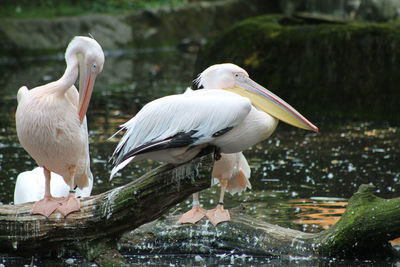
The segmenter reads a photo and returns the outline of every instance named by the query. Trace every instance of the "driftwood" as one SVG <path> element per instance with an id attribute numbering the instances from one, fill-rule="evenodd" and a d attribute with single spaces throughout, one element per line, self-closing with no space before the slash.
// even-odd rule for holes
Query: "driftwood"
<path id="1" fill-rule="evenodd" d="M 222 223 L 215 227 L 204 219 L 195 225 L 177 225 L 177 216 L 173 216 L 146 224 L 124 236 L 121 240 L 121 248 L 129 254 L 229 254 L 233 251 L 238 254 L 243 254 L 262 256 L 294 256 L 319 258 L 323 257 L 360 258 L 374 259 L 378 258 L 399 257 L 397 251 L 392 248 L 389 241 L 400 236 L 400 198 L 390 199 L 383 199 L 373 195 L 374 187 L 370 185 L 362 185 L 349 201 L 347 209 L 339 222 L 328 230 L 313 234 L 285 228 L 264 222 L 244 214 L 239 209 L 231 210 L 232 221 L 228 223 Z"/>
<path id="2" fill-rule="evenodd" d="M 210 186 L 209 172 L 205 175 L 199 175 L 201 171 L 209 169 L 213 162 L 211 154 L 209 154 L 176 167 L 169 164 L 163 165 L 153 170 L 136 180 L 128 184 L 95 196 L 86 198 L 81 201 L 81 210 L 64 218 L 60 213 L 53 214 L 47 218 L 37 215 L 31 215 L 32 204 L 15 205 L 6 205 L 0 206 L 0 253 L 9 253 L 27 255 L 46 253 L 47 254 L 51 251 L 58 253 L 71 250 L 80 253 L 90 260 L 95 260 L 103 265 L 111 259 L 119 260 L 121 256 L 116 249 L 116 240 L 125 232 L 136 228 L 143 224 L 158 218 L 176 204 L 184 200 L 193 193 L 204 189 Z M 115 250 L 109 248 L 112 243 Z"/>
<path id="3" fill-rule="evenodd" d="M 78 252 L 90 261 L 96 261 L 100 266 L 124 264 L 120 251 L 132 254 L 209 254 L 233 252 L 262 256 L 288 256 L 365 258 L 378 257 L 398 257 L 397 253 L 391 246 L 388 241 L 400 236 L 400 198 L 390 199 L 383 199 L 373 195 L 374 186 L 363 184 L 350 200 L 346 212 L 338 223 L 328 230 L 315 234 L 305 233 L 273 225 L 242 214 L 240 210 L 233 210 L 231 214 L 232 220 L 214 227 L 205 219 L 196 225 L 178 225 L 176 216 L 158 219 L 169 209 L 194 193 L 210 186 L 209 172 L 205 175 L 199 175 L 199 170 L 211 169 L 212 155 L 206 155 L 179 166 L 162 165 L 131 183 L 96 196 L 83 199 L 81 211 L 64 218 L 59 214 L 54 214 L 47 218 L 30 214 L 32 204 L 0 206 L 0 253 L 9 253 L 23 255 L 38 255 L 52 251 L 59 253 L 67 251 Z"/>

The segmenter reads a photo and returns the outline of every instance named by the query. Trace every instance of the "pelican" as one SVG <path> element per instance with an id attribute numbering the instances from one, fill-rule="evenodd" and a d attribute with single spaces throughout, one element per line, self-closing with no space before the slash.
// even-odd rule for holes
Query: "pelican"
<path id="1" fill-rule="evenodd" d="M 32 170 L 20 173 L 17 177 L 16 183 L 14 191 L 14 205 L 37 201 L 44 197 L 45 187 L 45 182 L 44 169 L 41 167 L 37 167 Z M 50 189 L 52 196 L 61 198 L 62 197 L 67 197 L 69 193 L 70 188 L 65 182 L 62 176 L 52 172 L 51 173 Z M 92 190 L 93 184 L 93 177 L 91 171 L 88 176 L 89 176 L 88 186 L 81 188 L 78 187 L 76 190 L 76 195 L 78 198 L 90 196 Z"/>
<path id="2" fill-rule="evenodd" d="M 215 208 L 207 211 L 200 207 L 199 198 L 199 193 L 193 194 L 193 200 L 192 209 L 181 216 L 178 222 L 182 224 L 185 223 L 195 223 L 200 220 L 205 216 L 206 216 L 215 227 L 218 223 L 230 220 L 230 215 L 228 210 L 224 209 L 224 196 L 225 190 L 233 195 L 236 193 L 240 193 L 248 188 L 251 189 L 251 185 L 249 180 L 251 171 L 246 159 L 241 151 L 238 153 L 227 154 L 221 153 L 221 158 L 214 162 L 212 174 L 212 184 L 220 183 L 221 187 L 219 201 Z"/>
<path id="3" fill-rule="evenodd" d="M 131 119 L 121 126 L 120 130 L 126 130 L 111 158 L 114 166 L 111 172 L 110 178 L 132 161 L 137 161 L 143 159 L 151 159 L 163 162 L 178 164 L 191 160 L 205 147 L 209 145 L 215 146 L 222 153 L 238 153 L 266 139 L 272 134 L 280 120 L 297 127 L 318 132 L 318 128 L 282 99 L 252 80 L 246 71 L 238 66 L 230 63 L 225 63 L 211 66 L 202 72 L 195 81 L 203 89 L 176 95 L 166 96 L 155 100 L 147 104 Z"/>
<path id="4" fill-rule="evenodd" d="M 92 38 L 77 36 L 69 43 L 65 55 L 67 67 L 62 77 L 58 80 L 29 90 L 24 86 L 19 89 L 17 97 L 18 103 L 16 114 L 16 127 L 19 140 L 22 146 L 44 171 L 45 181 L 44 198 L 34 203 L 32 210 L 32 214 L 41 214 L 47 217 L 57 209 L 62 214 L 66 216 L 70 213 L 80 209 L 80 202 L 75 196 L 74 186 L 81 188 L 88 186 L 90 173 L 90 164 L 86 115 L 96 77 L 102 70 L 104 62 L 104 56 L 101 46 Z M 69 187 L 69 195 L 64 199 L 55 199 L 51 193 L 51 172 L 61 175 Z M 79 73 L 79 94 L 74 85 Z"/>

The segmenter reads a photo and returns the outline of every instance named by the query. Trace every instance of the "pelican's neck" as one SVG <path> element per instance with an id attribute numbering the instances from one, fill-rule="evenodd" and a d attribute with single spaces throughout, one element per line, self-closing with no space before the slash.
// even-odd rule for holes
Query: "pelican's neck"
<path id="1" fill-rule="evenodd" d="M 65 94 L 69 88 L 71 88 L 75 83 L 78 77 L 79 69 L 78 51 L 72 51 L 67 49 L 67 51 L 65 57 L 67 67 L 63 75 L 59 80 L 55 81 L 56 85 L 56 89 L 59 94 Z"/>
<path id="2" fill-rule="evenodd" d="M 62 77 L 57 81 L 59 86 L 59 89 L 60 93 L 65 93 L 68 89 L 72 87 L 76 81 L 78 77 L 79 69 L 78 67 L 79 65 L 78 59 L 76 54 L 73 54 L 66 58 L 67 67 Z"/>

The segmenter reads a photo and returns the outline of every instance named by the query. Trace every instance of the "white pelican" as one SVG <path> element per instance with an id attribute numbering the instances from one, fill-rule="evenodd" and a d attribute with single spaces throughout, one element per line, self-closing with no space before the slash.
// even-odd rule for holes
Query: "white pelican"
<path id="1" fill-rule="evenodd" d="M 24 86 L 19 89 L 17 97 L 18 103 L 16 114 L 16 127 L 19 140 L 24 149 L 29 153 L 39 166 L 44 167 L 45 183 L 45 189 L 44 198 L 36 202 L 33 206 L 32 213 L 47 216 L 57 210 L 65 216 L 72 212 L 80 209 L 80 202 L 74 195 L 74 187 L 85 188 L 89 182 L 90 165 L 86 114 L 96 76 L 103 70 L 104 56 L 101 46 L 92 38 L 78 36 L 73 39 L 68 46 L 65 55 L 67 67 L 62 77 L 58 80 L 29 90 Z M 51 171 L 62 176 L 70 189 L 68 197 L 61 201 L 56 199 L 51 194 L 50 189 Z M 78 70 L 80 79 L 79 84 L 79 94 L 74 84 L 78 76 Z"/>
<path id="2" fill-rule="evenodd" d="M 193 194 L 193 205 L 192 209 L 181 216 L 178 222 L 181 223 L 195 223 L 200 220 L 205 216 L 206 216 L 214 226 L 221 222 L 230 220 L 230 216 L 229 211 L 224 209 L 224 195 L 225 191 L 229 192 L 233 195 L 242 192 L 247 188 L 251 189 L 251 185 L 249 180 L 251 171 L 246 159 L 240 151 L 239 153 L 235 153 L 227 154 L 221 153 L 221 158 L 214 163 L 212 174 L 212 183 L 220 182 L 221 188 L 218 205 L 213 209 L 207 211 L 200 207 L 199 198 L 199 193 Z"/>
<path id="3" fill-rule="evenodd" d="M 182 94 L 163 97 L 146 104 L 133 118 L 121 126 L 126 131 L 116 148 L 112 156 L 114 167 L 111 173 L 111 178 L 121 169 L 125 167 L 129 162 L 147 158 L 159 161 L 177 164 L 191 160 L 205 146 L 212 145 L 216 147 L 223 153 L 235 153 L 240 152 L 269 137 L 277 127 L 278 119 L 297 127 L 318 132 L 318 128 L 311 123 L 292 107 L 280 98 L 252 80 L 244 69 L 230 63 L 212 65 L 201 73 L 196 82 L 205 89 Z"/>
<path id="4" fill-rule="evenodd" d="M 17 177 L 16 183 L 14 191 L 14 204 L 16 205 L 40 200 L 44 197 L 45 187 L 45 182 L 44 169 L 41 167 L 36 167 L 31 171 L 27 171 L 20 173 Z M 65 182 L 62 176 L 55 173 L 51 172 L 50 191 L 52 196 L 61 198 L 62 197 L 67 197 L 69 193 L 70 188 Z M 78 198 L 82 197 L 86 197 L 90 196 L 92 190 L 93 184 L 93 177 L 90 171 L 88 175 L 89 180 L 87 186 L 83 188 L 76 188 L 76 195 Z"/>

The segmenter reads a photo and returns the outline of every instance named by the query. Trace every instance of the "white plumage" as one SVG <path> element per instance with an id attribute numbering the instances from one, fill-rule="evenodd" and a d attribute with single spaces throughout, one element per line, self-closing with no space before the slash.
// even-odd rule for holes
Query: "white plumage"
<path id="1" fill-rule="evenodd" d="M 154 146 L 160 146 L 164 143 L 168 144 L 172 140 L 168 139 L 182 133 L 189 133 L 186 139 L 178 142 L 182 142 L 181 148 L 169 148 L 155 152 L 148 152 L 134 156 L 136 161 L 145 158 L 151 158 L 158 161 L 172 163 L 182 163 L 195 156 L 201 150 L 203 144 L 212 144 L 219 145 L 218 141 L 219 137 L 213 137 L 214 134 L 221 130 L 231 127 L 235 127 L 243 121 L 252 109 L 250 101 L 231 92 L 219 90 L 207 91 L 201 89 L 190 94 L 186 94 L 167 96 L 148 103 L 137 115 L 122 126 L 127 131 L 119 143 L 114 153 L 117 164 L 128 159 L 129 152 L 136 148 L 137 149 L 144 145 L 146 150 L 151 150 L 151 143 Z M 224 151 L 229 147 L 223 146 L 220 150 Z M 222 106 L 220 99 L 224 99 Z"/>
<path id="2" fill-rule="evenodd" d="M 79 95 L 77 89 L 72 85 L 70 89 L 66 90 L 64 94 L 56 91 L 58 87 L 54 82 L 46 85 L 34 88 L 30 90 L 23 86 L 18 92 L 18 106 L 16 114 L 16 124 L 18 137 L 21 144 L 24 148 L 35 160 L 39 166 L 43 166 L 68 180 L 71 176 L 70 166 L 76 166 L 75 183 L 79 187 L 85 187 L 88 183 L 88 172 L 90 172 L 90 167 L 88 145 L 88 135 L 86 119 L 85 117 L 82 123 L 79 121 L 78 110 Z"/>
<path id="3" fill-rule="evenodd" d="M 247 161 L 242 152 L 237 153 L 227 154 L 221 154 L 221 159 L 215 162 L 213 167 L 212 176 L 212 185 L 219 184 L 222 179 L 227 181 L 225 190 L 233 195 L 237 193 L 238 194 L 242 192 L 247 189 L 252 189 L 251 184 L 249 180 L 251 175 L 251 170 L 249 166 Z"/>

